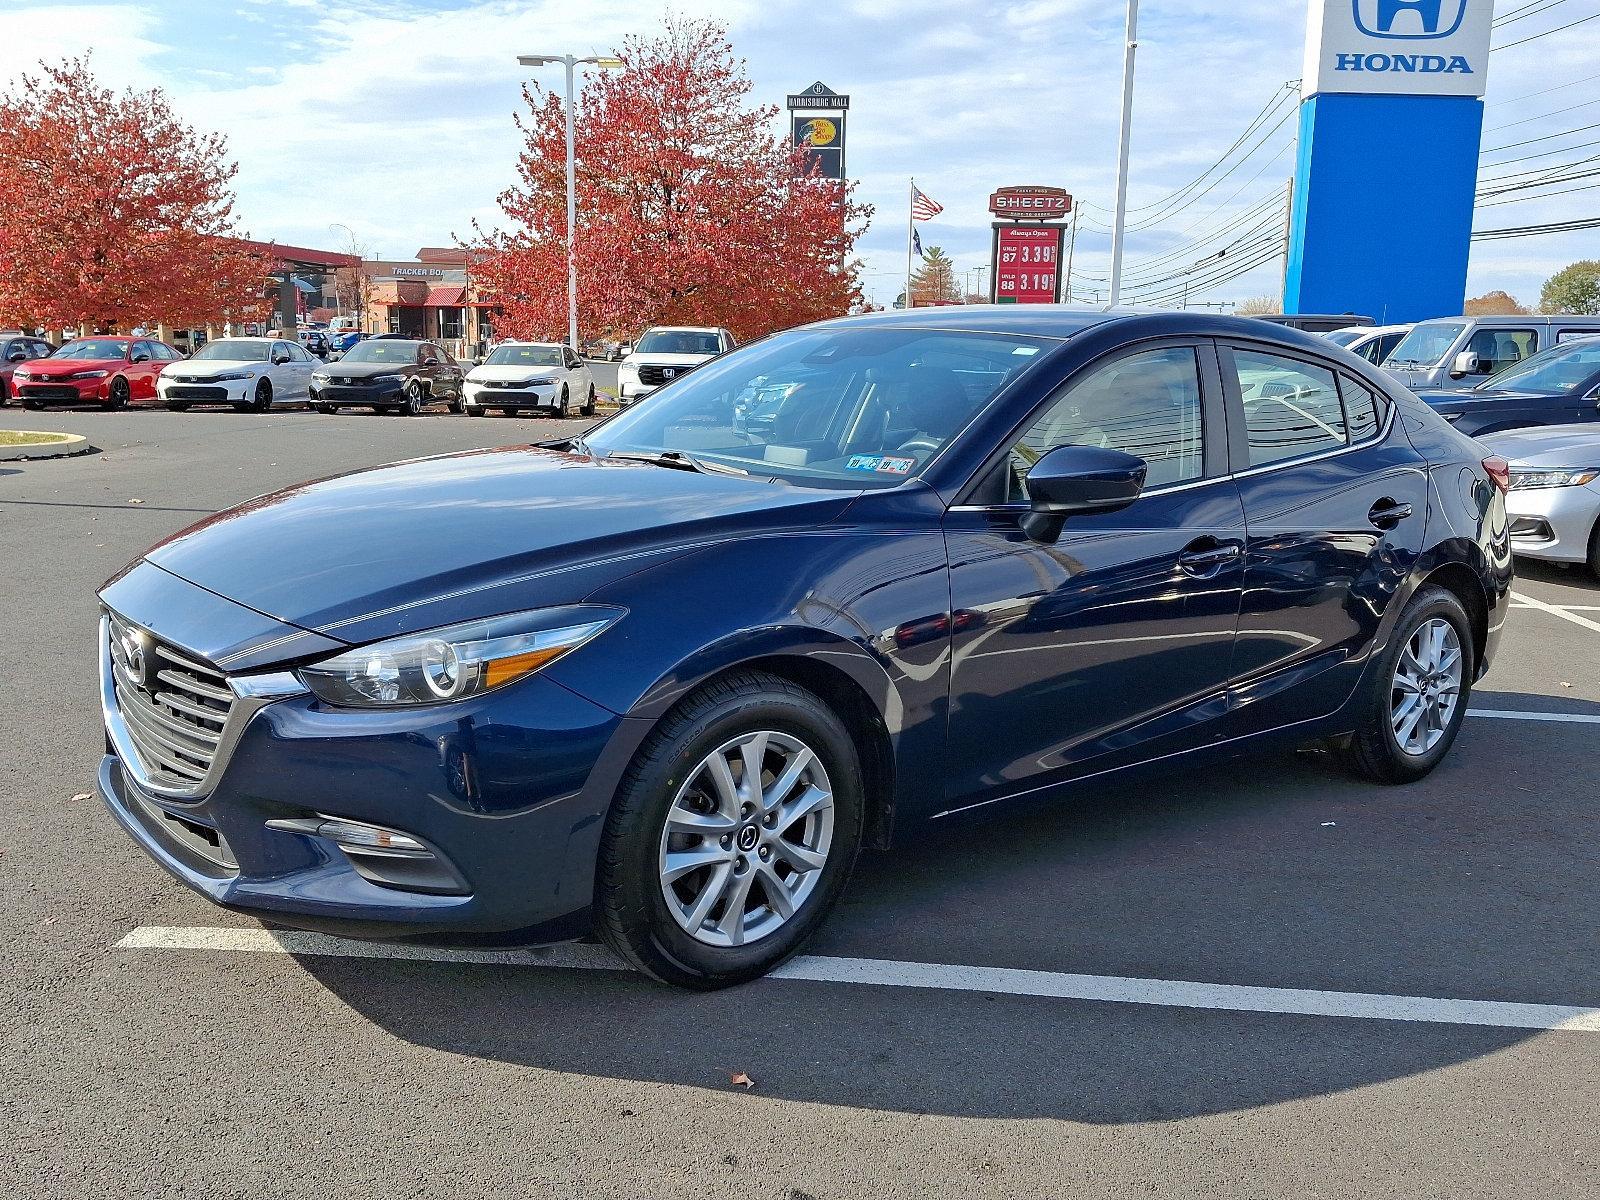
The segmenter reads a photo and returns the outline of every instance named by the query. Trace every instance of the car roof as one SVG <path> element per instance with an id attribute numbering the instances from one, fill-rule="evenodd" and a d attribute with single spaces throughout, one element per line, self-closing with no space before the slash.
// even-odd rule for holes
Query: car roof
<path id="1" fill-rule="evenodd" d="M 1446 321 L 1474 323 L 1481 326 L 1497 326 L 1504 325 L 1524 327 L 1530 324 L 1541 325 L 1559 324 L 1566 326 L 1591 326 L 1600 331 L 1600 316 L 1590 316 L 1571 314 L 1564 315 L 1532 314 L 1517 315 L 1513 314 L 1496 314 L 1477 316 L 1464 315 L 1442 316 L 1428 319 L 1427 323 Z"/>
<path id="2" fill-rule="evenodd" d="M 648 328 L 645 332 L 685 332 L 718 333 L 722 332 L 721 327 L 675 325 L 656 325 Z"/>

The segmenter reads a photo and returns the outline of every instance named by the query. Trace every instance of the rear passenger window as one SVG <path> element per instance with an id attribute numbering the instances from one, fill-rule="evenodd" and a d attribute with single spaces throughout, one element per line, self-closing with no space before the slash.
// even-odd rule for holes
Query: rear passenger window
<path id="1" fill-rule="evenodd" d="M 1339 387 L 1343 398 L 1349 440 L 1353 445 L 1370 439 L 1377 433 L 1381 420 L 1377 398 L 1371 390 L 1341 375 Z"/>
<path id="2" fill-rule="evenodd" d="M 1253 467 L 1339 448 L 1347 444 L 1345 419 L 1334 374 L 1325 369 L 1274 355 L 1235 349 L 1232 354 L 1246 419 L 1250 463 Z"/>

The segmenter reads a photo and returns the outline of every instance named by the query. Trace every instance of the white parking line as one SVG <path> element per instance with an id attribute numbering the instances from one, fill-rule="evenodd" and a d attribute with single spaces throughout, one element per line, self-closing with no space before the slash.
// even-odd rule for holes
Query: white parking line
<path id="1" fill-rule="evenodd" d="M 1559 723 L 1600 724 L 1600 715 L 1563 713 L 1551 713 L 1534 711 L 1469 709 L 1467 715 L 1474 717 Z"/>
<path id="2" fill-rule="evenodd" d="M 1600 1008 L 1233 985 L 856 958 L 800 956 L 774 971 L 771 978 L 857 985 L 1005 994 L 1019 996 L 1213 1010 L 1600 1033 Z M 116 943 L 121 949 L 248 951 L 284 954 L 575 969 L 625 970 L 624 965 L 601 946 L 572 944 L 540 949 L 503 951 L 443 949 L 347 941 L 315 933 L 210 927 L 139 927 Z"/>
<path id="3" fill-rule="evenodd" d="M 1511 599 L 1529 607 L 1543 611 L 1595 632 L 1600 632 L 1600 622 L 1579 615 L 1562 606 L 1552 605 L 1523 594 L 1512 592 Z"/>

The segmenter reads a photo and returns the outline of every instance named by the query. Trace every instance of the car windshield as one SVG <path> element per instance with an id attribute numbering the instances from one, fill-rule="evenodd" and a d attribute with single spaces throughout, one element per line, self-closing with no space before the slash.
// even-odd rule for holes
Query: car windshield
<path id="1" fill-rule="evenodd" d="M 719 464 L 758 476 L 817 486 L 860 488 L 892 486 L 919 475 L 925 466 L 1001 388 L 1022 372 L 1050 342 L 1021 336 L 923 330 L 858 328 L 791 332 L 743 348 L 680 378 L 595 430 L 582 444 L 595 454 L 667 454 Z"/>
<path id="2" fill-rule="evenodd" d="M 1368 333 L 1368 330 L 1360 329 L 1332 331 L 1324 335 L 1327 340 L 1335 344 L 1347 347 Z"/>
<path id="3" fill-rule="evenodd" d="M 128 344 L 116 341 L 100 339 L 86 339 L 69 342 L 56 350 L 51 357 L 62 359 L 105 360 L 115 360 L 124 358 Z"/>
<path id="4" fill-rule="evenodd" d="M 363 340 L 346 352 L 342 361 L 347 363 L 358 362 L 405 364 L 415 364 L 418 354 L 418 344 L 414 342 L 393 340 Z"/>
<path id="5" fill-rule="evenodd" d="M 551 367 L 562 365 L 561 349 L 553 346 L 533 345 L 500 345 L 488 356 L 484 365 L 499 366 Z"/>
<path id="6" fill-rule="evenodd" d="M 1433 366 L 1440 363 L 1466 327 L 1463 322 L 1424 322 L 1415 326 L 1391 353 L 1386 361 L 1386 366 L 1407 365 L 1420 365 Z"/>
<path id="7" fill-rule="evenodd" d="M 1600 340 L 1587 343 L 1569 343 L 1535 355 L 1501 372 L 1479 385 L 1476 390 L 1514 389 L 1552 395 L 1572 392 L 1600 370 Z"/>
<path id="8" fill-rule="evenodd" d="M 211 360 L 244 361 L 267 361 L 270 343 L 239 339 L 225 339 L 219 341 L 208 343 L 192 356 L 194 361 Z"/>
<path id="9" fill-rule="evenodd" d="M 639 353 L 705 354 L 714 355 L 720 352 L 721 348 L 718 334 L 711 332 L 680 330 L 653 330 L 642 336 L 634 350 Z"/>

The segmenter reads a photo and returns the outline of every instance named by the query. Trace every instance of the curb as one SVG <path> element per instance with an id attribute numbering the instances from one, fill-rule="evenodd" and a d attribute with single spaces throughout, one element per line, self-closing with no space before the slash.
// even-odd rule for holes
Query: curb
<path id="1" fill-rule="evenodd" d="M 74 456 L 97 452 L 98 448 L 88 443 L 82 435 L 67 435 L 66 440 L 58 442 L 0 446 L 0 462 L 40 460 Z M 18 431 L 23 432 L 43 432 L 39 431 Z"/>

